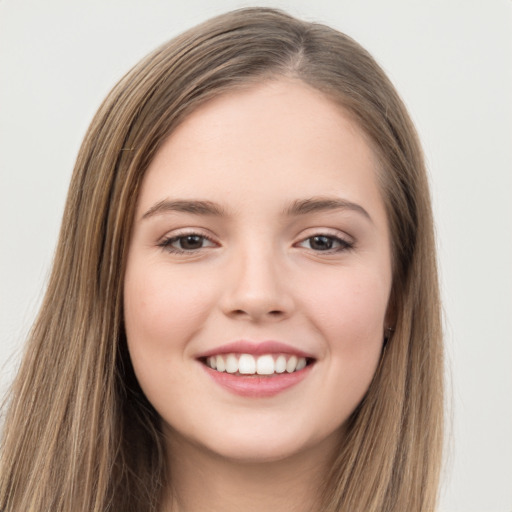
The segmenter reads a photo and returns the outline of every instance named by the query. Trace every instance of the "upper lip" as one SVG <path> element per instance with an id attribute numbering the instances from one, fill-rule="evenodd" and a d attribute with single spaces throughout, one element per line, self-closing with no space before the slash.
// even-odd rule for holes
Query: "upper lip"
<path id="1" fill-rule="evenodd" d="M 234 353 L 257 355 L 270 354 L 288 354 L 311 359 L 315 359 L 313 355 L 290 345 L 281 342 L 270 340 L 258 342 L 255 342 L 243 340 L 238 340 L 211 349 L 202 353 L 197 356 L 198 359 L 206 358 L 211 356 Z"/>

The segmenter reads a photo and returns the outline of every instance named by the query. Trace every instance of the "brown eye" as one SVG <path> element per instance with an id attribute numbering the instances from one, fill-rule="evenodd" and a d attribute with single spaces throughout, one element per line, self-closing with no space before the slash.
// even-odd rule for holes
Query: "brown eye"
<path id="1" fill-rule="evenodd" d="M 335 241 L 332 237 L 322 236 L 314 236 L 309 239 L 309 244 L 312 250 L 316 250 L 323 251 L 332 249 Z"/>
<path id="2" fill-rule="evenodd" d="M 168 238 L 162 241 L 159 246 L 172 253 L 183 253 L 197 251 L 207 247 L 214 247 L 215 245 L 211 240 L 204 236 L 192 233 L 191 234 L 187 234 Z"/>
<path id="3" fill-rule="evenodd" d="M 323 235 L 315 235 L 304 240 L 297 245 L 319 252 L 337 252 L 352 248 L 353 244 L 340 238 L 335 236 Z"/>
<path id="4" fill-rule="evenodd" d="M 201 248 L 205 239 L 201 236 L 197 235 L 189 235 L 183 236 L 178 238 L 175 243 L 178 245 L 180 249 L 185 250 L 196 250 Z"/>

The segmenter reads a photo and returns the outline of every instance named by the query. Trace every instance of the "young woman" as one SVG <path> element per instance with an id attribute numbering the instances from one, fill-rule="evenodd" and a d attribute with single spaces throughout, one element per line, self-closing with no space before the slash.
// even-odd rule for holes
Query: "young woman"
<path id="1" fill-rule="evenodd" d="M 273 511 L 434 511 L 442 445 L 442 342 L 431 208 L 421 149 L 407 112 L 388 79 L 369 54 L 350 38 L 326 26 L 302 22 L 272 9 L 243 9 L 212 19 L 162 46 L 130 71 L 111 92 L 93 121 L 78 156 L 48 290 L 11 395 L 3 435 L 0 484 L 1 511 Z"/>

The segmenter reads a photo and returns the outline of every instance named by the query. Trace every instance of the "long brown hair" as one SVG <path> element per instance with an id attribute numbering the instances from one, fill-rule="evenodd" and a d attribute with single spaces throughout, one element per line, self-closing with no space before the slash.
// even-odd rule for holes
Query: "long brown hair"
<path id="1" fill-rule="evenodd" d="M 350 113 L 363 129 L 379 160 L 377 173 L 389 219 L 393 257 L 393 286 L 390 306 L 395 330 L 383 349 L 380 365 L 366 396 L 348 422 L 346 438 L 337 455 L 319 511 L 430 512 L 435 509 L 441 457 L 443 392 L 442 340 L 432 216 L 425 166 L 416 133 L 404 106 L 388 79 L 372 57 L 350 38 L 324 25 L 300 21 L 274 9 L 252 8 L 235 11 L 213 19 L 170 41 L 140 62 L 113 89 L 94 118 L 79 153 L 70 188 L 54 264 L 45 299 L 30 336 L 18 376 L 13 385 L 3 433 L 0 473 L 0 509 L 4 512 L 53 512 L 158 511 L 162 489 L 173 476 L 166 473 L 164 446 L 158 416 L 137 385 L 127 351 L 123 325 L 122 292 L 127 249 L 136 200 L 144 173 L 161 144 L 183 118 L 209 99 L 241 87 L 282 76 L 297 78 L 319 90 Z"/>

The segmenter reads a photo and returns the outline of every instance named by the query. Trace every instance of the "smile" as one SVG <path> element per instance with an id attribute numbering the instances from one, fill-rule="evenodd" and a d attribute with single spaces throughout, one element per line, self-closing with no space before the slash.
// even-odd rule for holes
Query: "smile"
<path id="1" fill-rule="evenodd" d="M 205 359 L 205 364 L 210 368 L 219 372 L 224 372 L 229 374 L 248 375 L 264 375 L 268 376 L 276 374 L 293 373 L 301 370 L 306 367 L 308 363 L 308 359 L 304 357 L 298 357 L 294 355 L 284 354 L 264 354 L 257 356 L 250 354 L 244 354 L 228 353 L 230 354 L 213 355 Z"/>
<path id="2" fill-rule="evenodd" d="M 244 340 L 238 340 L 209 350 L 197 355 L 196 358 L 210 379 L 222 388 L 237 395 L 249 398 L 267 398 L 275 396 L 299 384 L 309 375 L 317 360 L 316 356 L 289 344 L 270 340 L 257 342 Z"/>

